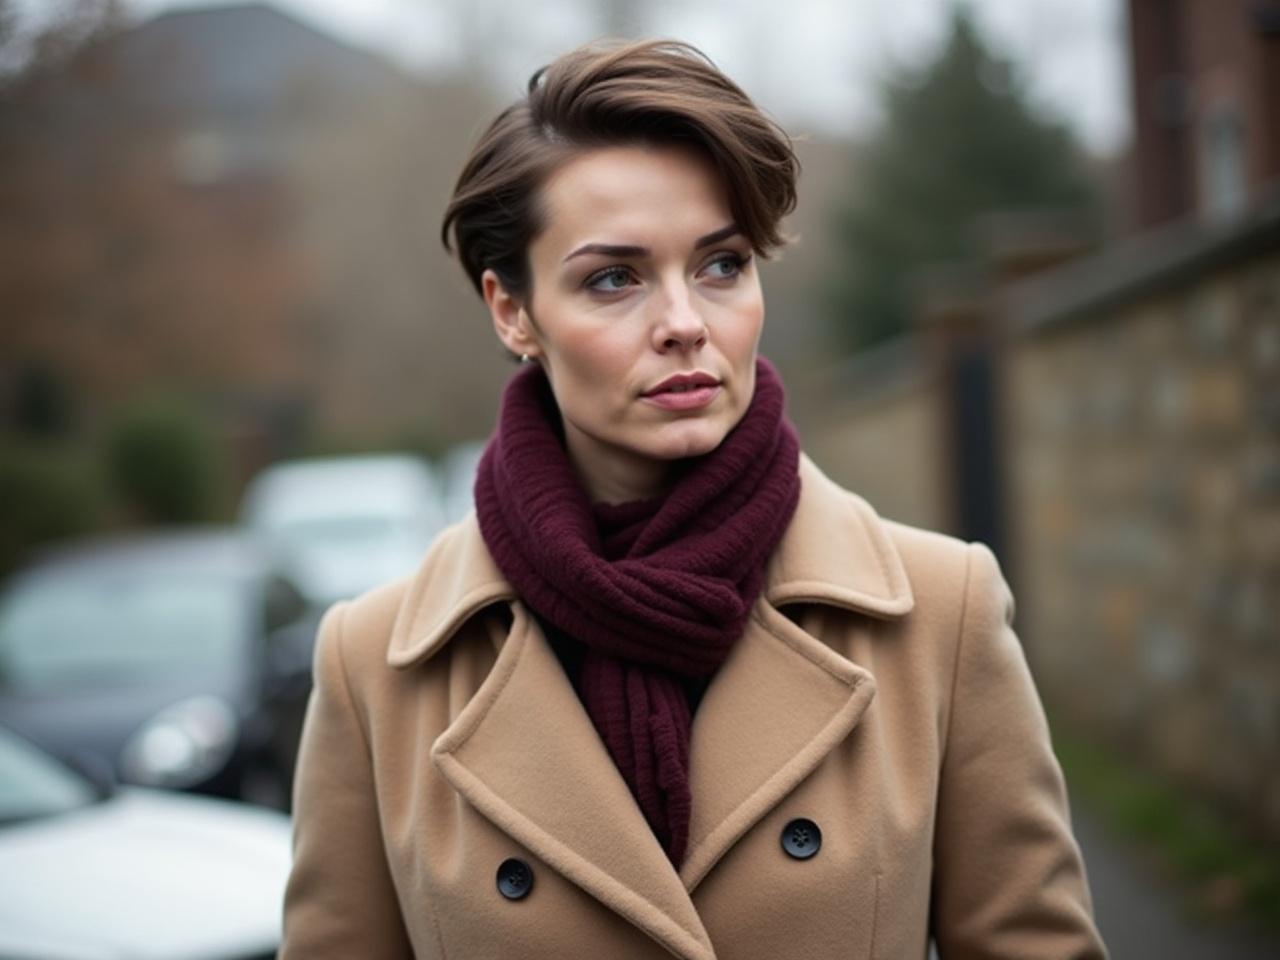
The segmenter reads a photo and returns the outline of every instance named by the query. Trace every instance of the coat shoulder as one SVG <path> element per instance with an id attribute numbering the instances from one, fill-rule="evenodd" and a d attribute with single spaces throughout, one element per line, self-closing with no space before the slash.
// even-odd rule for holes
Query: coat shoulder
<path id="1" fill-rule="evenodd" d="M 958 570 L 962 573 L 968 561 L 968 554 L 971 544 L 962 538 L 939 531 L 912 525 L 891 519 L 881 518 L 881 523 L 893 542 L 914 584 L 933 580 L 939 577 L 951 580 Z"/>
<path id="2" fill-rule="evenodd" d="M 388 645 L 413 575 L 407 575 L 370 589 L 352 599 L 340 601 L 326 614 L 325 621 L 337 620 L 341 623 L 335 630 L 334 642 L 340 647 L 342 661 L 349 671 L 359 673 L 366 669 L 385 665 Z M 327 640 L 322 622 L 321 641 Z"/>
<path id="3" fill-rule="evenodd" d="M 953 662 L 966 623 L 970 600 L 974 544 L 960 537 L 934 530 L 890 520 L 885 522 L 886 528 L 897 548 L 917 601 L 914 616 L 916 625 L 936 635 L 943 644 L 944 661 Z"/>
<path id="4" fill-rule="evenodd" d="M 919 593 L 926 595 L 935 594 L 946 585 L 957 588 L 962 596 L 975 595 L 981 600 L 1013 608 L 1013 597 L 999 558 L 988 544 L 980 540 L 968 541 L 960 537 L 891 520 L 882 520 L 883 524 L 897 547 L 909 577 Z"/>

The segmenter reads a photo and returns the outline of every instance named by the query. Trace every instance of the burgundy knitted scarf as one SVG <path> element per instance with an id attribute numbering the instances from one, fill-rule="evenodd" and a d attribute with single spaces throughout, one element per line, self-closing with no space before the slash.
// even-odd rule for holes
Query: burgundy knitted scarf
<path id="1" fill-rule="evenodd" d="M 474 492 L 481 534 L 498 566 L 532 612 L 586 648 L 577 685 L 587 712 L 670 860 L 678 867 L 683 862 L 690 819 L 689 754 L 690 712 L 681 678 L 709 678 L 728 656 L 762 587 L 764 566 L 794 513 L 799 494 L 797 433 L 785 415 L 783 385 L 771 364 L 758 357 L 755 393 L 744 416 L 713 452 L 674 462 L 674 483 L 663 496 L 620 504 L 591 503 L 565 451 L 561 418 L 544 371 L 536 364 L 519 371 L 504 390 L 498 425 L 480 461 Z"/>

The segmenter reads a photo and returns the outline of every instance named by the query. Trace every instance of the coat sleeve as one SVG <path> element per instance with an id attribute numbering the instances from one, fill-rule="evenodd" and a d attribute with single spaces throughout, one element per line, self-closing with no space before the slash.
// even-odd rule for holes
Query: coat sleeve
<path id="1" fill-rule="evenodd" d="M 413 955 L 386 860 L 376 802 L 368 742 L 348 684 L 342 649 L 345 601 L 329 609 L 320 623 L 314 657 L 314 684 L 305 715 L 293 790 L 293 864 L 285 892 L 283 943 L 277 960 L 360 957 L 364 960 L 409 960 Z"/>
<path id="2" fill-rule="evenodd" d="M 984 543 L 967 545 L 967 573 L 948 729 L 941 770 L 935 839 L 932 913 L 933 933 L 941 960 L 1105 960 L 1107 952 L 1096 927 L 1083 859 L 1072 832 L 1064 777 L 1052 749 L 1047 720 L 1019 641 L 1012 628 L 1015 601 L 994 554 Z"/>

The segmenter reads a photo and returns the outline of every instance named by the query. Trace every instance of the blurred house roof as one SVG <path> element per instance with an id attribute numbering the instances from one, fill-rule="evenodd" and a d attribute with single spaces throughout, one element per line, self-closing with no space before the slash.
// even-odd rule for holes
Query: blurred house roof
<path id="1" fill-rule="evenodd" d="M 325 96 L 367 95 L 407 79 L 398 68 L 374 54 L 346 44 L 263 2 L 238 5 L 166 12 L 117 36 L 111 43 L 112 85 L 129 92 L 136 104 L 189 119 L 194 115 L 215 116 L 230 120 L 258 120 L 283 105 L 295 108 L 323 106 Z"/>

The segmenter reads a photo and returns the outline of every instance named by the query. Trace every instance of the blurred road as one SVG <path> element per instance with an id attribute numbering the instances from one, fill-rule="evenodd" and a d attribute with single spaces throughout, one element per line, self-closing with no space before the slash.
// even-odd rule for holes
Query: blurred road
<path id="1" fill-rule="evenodd" d="M 1280 943 L 1267 941 L 1242 931 L 1222 930 L 1195 925 L 1179 911 L 1176 892 L 1141 863 L 1131 850 L 1115 842 L 1096 819 L 1073 798 L 1071 809 L 1073 828 L 1083 851 L 1099 928 L 1114 960 L 1277 960 L 1280 956 Z"/>

